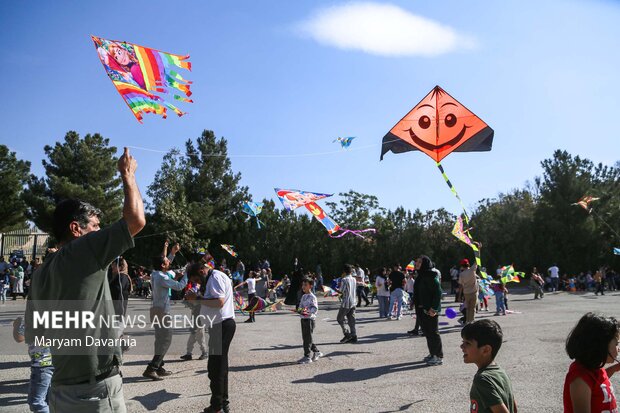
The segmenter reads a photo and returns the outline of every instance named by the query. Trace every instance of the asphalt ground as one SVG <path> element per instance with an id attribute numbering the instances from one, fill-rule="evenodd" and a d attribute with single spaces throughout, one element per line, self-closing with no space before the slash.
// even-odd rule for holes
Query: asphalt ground
<path id="1" fill-rule="evenodd" d="M 296 363 L 303 355 L 299 317 L 291 311 L 257 314 L 255 324 L 244 323 L 246 316 L 237 315 L 237 331 L 231 346 L 229 385 L 231 412 L 469 412 L 469 390 L 476 366 L 463 364 L 460 348 L 460 328 L 455 319 L 439 318 L 445 358 L 443 366 L 427 367 L 421 360 L 428 353 L 424 337 L 410 337 L 406 333 L 414 324 L 409 314 L 399 321 L 385 321 L 378 318 L 377 303 L 357 310 L 358 344 L 339 344 L 342 334 L 335 320 L 339 301 L 331 298 L 320 298 L 314 341 L 325 356 L 317 362 L 305 366 Z M 510 294 L 509 308 L 515 313 L 495 317 L 491 311 L 478 313 L 477 318 L 492 318 L 502 325 L 505 341 L 496 360 L 507 372 L 511 380 L 520 412 L 561 412 L 563 381 L 570 361 L 564 351 L 564 341 L 571 328 L 585 312 L 596 311 L 620 317 L 620 292 L 595 297 L 593 293 L 564 293 L 545 294 L 544 300 L 533 300 L 532 293 Z M 180 361 L 188 334 L 186 329 L 175 330 L 172 347 L 166 358 L 166 367 L 175 374 L 159 382 L 147 381 L 141 375 L 150 357 L 145 351 L 130 351 L 125 356 L 122 369 L 126 404 L 129 412 L 201 412 L 209 403 L 210 394 L 206 360 Z M 11 337 L 11 321 L 24 312 L 25 304 L 20 300 L 0 306 L 0 347 L 5 349 L 0 356 L 0 412 L 28 412 L 26 401 L 30 367 L 25 344 L 22 354 L 7 354 Z M 149 300 L 131 299 L 129 305 L 132 311 L 148 312 Z M 173 305 L 173 313 L 187 314 L 188 310 L 182 303 Z M 456 306 L 449 295 L 443 302 L 443 307 Z M 614 376 L 611 382 L 620 389 L 620 376 Z M 140 340 L 152 340 L 151 336 L 143 335 Z M 489 306 L 495 308 L 493 297 Z"/>

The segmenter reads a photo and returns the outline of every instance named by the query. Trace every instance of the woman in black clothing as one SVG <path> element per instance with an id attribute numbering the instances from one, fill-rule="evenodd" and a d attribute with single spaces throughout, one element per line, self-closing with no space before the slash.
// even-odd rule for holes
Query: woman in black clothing
<path id="1" fill-rule="evenodd" d="M 438 316 L 441 310 L 441 300 L 442 292 L 440 284 L 433 270 L 434 266 L 430 258 L 424 255 L 416 259 L 415 266 L 418 274 L 416 280 L 414 291 L 414 301 L 416 308 L 416 312 L 420 318 L 420 324 L 426 338 L 429 351 L 429 355 L 423 359 L 430 365 L 434 366 L 443 364 L 443 354 L 441 338 L 438 329 Z"/>

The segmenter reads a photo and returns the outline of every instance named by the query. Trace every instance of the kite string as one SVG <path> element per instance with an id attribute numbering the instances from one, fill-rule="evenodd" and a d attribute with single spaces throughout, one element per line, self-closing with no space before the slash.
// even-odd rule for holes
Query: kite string
<path id="1" fill-rule="evenodd" d="M 462 208 L 465 222 L 468 227 L 470 226 L 469 216 L 468 215 L 464 204 L 458 193 L 445 172 L 440 162 L 437 162 L 436 164 L 444 179 L 452 192 L 458 200 Z M 481 273 L 484 279 L 488 278 L 486 272 L 482 271 L 482 264 L 480 250 L 478 246 L 469 232 L 469 230 L 465 230 L 472 240 L 470 246 L 473 251 L 477 266 L 481 269 Z"/>
<path id="2" fill-rule="evenodd" d="M 201 156 L 220 158 L 224 157 L 233 158 L 281 158 L 304 157 L 312 157 L 337 154 L 356 151 L 365 150 L 371 148 L 376 147 L 385 143 L 400 141 L 400 139 L 396 139 L 387 141 L 380 144 L 371 144 L 347 149 L 346 151 L 340 150 L 320 152 L 293 154 L 242 154 L 238 155 L 218 154 L 205 154 Z M 139 150 L 166 154 L 170 152 L 162 150 L 136 146 L 127 145 L 126 147 Z"/>
<path id="3" fill-rule="evenodd" d="M 597 218 L 607 226 L 620 241 L 620 235 L 597 213 L 596 212 L 593 208 L 590 208 L 590 212 L 594 214 Z"/>

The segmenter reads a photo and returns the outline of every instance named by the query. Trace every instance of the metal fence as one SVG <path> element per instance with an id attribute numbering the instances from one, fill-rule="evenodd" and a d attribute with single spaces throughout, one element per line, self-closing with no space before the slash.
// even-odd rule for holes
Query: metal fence
<path id="1" fill-rule="evenodd" d="M 6 258 L 13 254 L 19 255 L 29 259 L 34 259 L 38 257 L 42 258 L 46 252 L 49 235 L 35 228 L 36 229 L 28 229 L 16 230 L 4 233 L 0 233 L 0 256 L 4 256 Z"/>

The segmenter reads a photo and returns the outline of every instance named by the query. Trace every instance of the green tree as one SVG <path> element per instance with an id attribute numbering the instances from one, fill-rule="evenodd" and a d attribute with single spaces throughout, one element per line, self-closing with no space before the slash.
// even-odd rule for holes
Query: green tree
<path id="1" fill-rule="evenodd" d="M 26 206 L 22 198 L 22 194 L 30 173 L 30 162 L 26 161 L 18 160 L 15 152 L 10 152 L 9 148 L 4 145 L 0 145 L 0 181 L 3 187 L 3 193 L 0 199 L 0 214 L 3 218 L 0 222 L 0 232 L 2 232 L 25 226 L 26 220 Z"/>
<path id="2" fill-rule="evenodd" d="M 567 152 L 558 150 L 553 154 L 553 158 L 542 161 L 543 175 L 535 180 L 540 194 L 539 205 L 535 212 L 534 227 L 537 232 L 535 244 L 539 260 L 546 264 L 557 263 L 563 271 L 572 273 L 598 267 L 604 257 L 609 255 L 613 236 L 596 218 L 574 204 L 584 195 L 598 196 L 602 199 L 590 205 L 605 215 L 606 210 L 613 212 L 613 206 L 618 204 L 618 169 L 600 164 L 596 165 L 590 160 L 578 156 L 574 157 Z M 615 219 L 611 224 L 618 225 Z"/>
<path id="3" fill-rule="evenodd" d="M 206 247 L 212 244 L 213 254 L 218 250 L 220 242 L 230 244 L 243 222 L 239 214 L 243 201 L 250 200 L 246 187 L 240 185 L 241 174 L 233 174 L 227 154 L 227 141 L 223 138 L 216 138 L 212 131 L 205 130 L 195 142 L 190 139 L 186 142 L 184 156 L 176 149 L 166 154 L 162 164 L 147 192 L 151 200 L 149 207 L 150 211 L 146 235 L 166 232 L 140 244 L 151 244 L 150 256 L 161 247 L 161 243 L 167 238 L 174 242 L 180 242 L 185 253 L 196 247 Z"/>
<path id="4" fill-rule="evenodd" d="M 77 198 L 90 203 L 103 211 L 102 221 L 104 225 L 119 219 L 121 214 L 122 192 L 120 185 L 121 181 L 117 173 L 117 164 L 118 158 L 114 157 L 118 148 L 109 146 L 109 140 L 98 134 L 88 135 L 81 139 L 77 132 L 71 131 L 65 135 L 64 142 L 58 142 L 53 146 L 46 145 L 44 149 L 48 159 L 42 161 L 46 176 L 42 178 L 31 175 L 29 179 L 28 186 L 24 193 L 24 199 L 28 207 L 28 217 L 42 230 L 51 231 L 52 223 L 52 216 L 56 203 L 66 198 Z"/>

